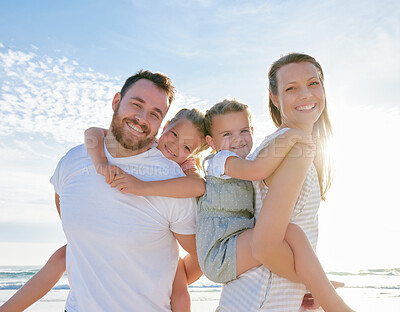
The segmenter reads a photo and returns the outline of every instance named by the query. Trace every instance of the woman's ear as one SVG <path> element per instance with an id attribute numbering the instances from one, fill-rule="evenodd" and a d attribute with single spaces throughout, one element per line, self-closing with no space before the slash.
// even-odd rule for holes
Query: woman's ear
<path id="1" fill-rule="evenodd" d="M 117 92 L 114 97 L 112 103 L 112 108 L 114 112 L 115 112 L 118 107 L 119 101 L 120 103 L 121 96 L 120 92 Z"/>
<path id="2" fill-rule="evenodd" d="M 272 92 L 269 92 L 269 96 L 273 104 L 277 109 L 279 112 L 280 110 L 280 105 L 279 100 L 277 95 L 272 94 Z"/>
<path id="3" fill-rule="evenodd" d="M 216 149 L 215 146 L 213 138 L 211 136 L 207 135 L 206 137 L 206 141 L 209 146 L 214 150 Z"/>

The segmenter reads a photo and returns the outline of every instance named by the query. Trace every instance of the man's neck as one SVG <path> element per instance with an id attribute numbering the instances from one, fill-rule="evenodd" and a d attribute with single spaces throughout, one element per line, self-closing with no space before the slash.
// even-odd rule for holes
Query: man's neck
<path id="1" fill-rule="evenodd" d="M 124 148 L 115 138 L 112 133 L 111 129 L 109 129 L 109 130 L 106 137 L 105 138 L 105 145 L 107 149 L 111 156 L 115 158 L 124 157 L 128 157 L 138 155 L 150 149 L 150 146 L 145 147 L 145 148 L 134 150 Z"/>

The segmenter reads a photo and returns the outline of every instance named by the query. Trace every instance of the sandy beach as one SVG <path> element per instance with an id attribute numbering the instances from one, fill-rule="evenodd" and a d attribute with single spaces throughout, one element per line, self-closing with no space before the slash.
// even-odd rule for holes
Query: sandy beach
<path id="1" fill-rule="evenodd" d="M 50 292 L 39 301 L 24 311 L 31 312 L 60 312 L 64 311 L 65 300 L 66 300 L 69 290 L 53 290 Z M 192 300 L 192 312 L 201 312 L 214 311 L 218 305 L 219 295 L 220 297 L 220 291 L 212 290 L 193 290 L 195 291 L 190 291 Z M 17 291 L 15 290 L 0 290 L 0 305 L 10 297 Z"/>
<path id="2" fill-rule="evenodd" d="M 384 293 L 377 299 L 376 294 L 373 290 L 367 291 L 365 289 L 349 288 L 345 288 L 338 291 L 340 294 L 349 305 L 358 312 L 375 312 L 379 311 L 390 312 L 396 312 L 400 311 L 400 291 L 394 294 L 393 292 L 385 294 Z M 218 304 L 218 300 L 220 295 L 220 291 L 215 289 L 209 290 L 204 290 L 192 289 L 190 291 L 192 299 L 192 312 L 214 312 Z M 39 301 L 24 311 L 33 312 L 62 312 L 64 307 L 64 303 L 68 293 L 68 290 L 53 290 Z M 0 290 L 0 305 L 15 292 L 15 290 Z"/>

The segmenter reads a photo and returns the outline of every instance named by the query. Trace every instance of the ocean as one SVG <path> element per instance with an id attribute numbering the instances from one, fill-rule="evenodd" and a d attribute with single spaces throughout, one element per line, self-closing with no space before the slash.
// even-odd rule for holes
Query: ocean
<path id="1" fill-rule="evenodd" d="M 400 268 L 392 269 L 372 269 L 353 272 L 327 272 L 328 276 L 332 280 L 343 282 L 345 283 L 345 287 L 337 291 L 351 307 L 357 311 L 393 311 L 400 312 Z M 0 266 L 0 305 L 6 300 L 41 268 L 38 266 Z M 61 311 L 67 295 L 69 287 L 66 275 L 64 275 L 49 294 L 42 298 L 40 307 L 37 303 L 25 311 Z M 221 285 L 214 283 L 203 276 L 189 287 L 193 303 L 202 301 L 210 303 L 208 306 L 216 307 L 221 290 Z M 59 307 L 58 309 L 52 310 L 50 306 Z"/>

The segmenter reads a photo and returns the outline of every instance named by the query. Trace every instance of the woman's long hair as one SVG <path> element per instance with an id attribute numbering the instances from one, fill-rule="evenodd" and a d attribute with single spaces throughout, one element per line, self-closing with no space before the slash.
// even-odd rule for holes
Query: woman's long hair
<path id="1" fill-rule="evenodd" d="M 328 114 L 326 96 L 325 97 L 325 107 L 321 115 L 314 125 L 312 136 L 317 139 L 317 151 L 315 159 L 315 164 L 318 176 L 321 194 L 321 199 L 325 201 L 325 196 L 331 185 L 333 172 L 331 158 L 327 151 L 327 147 L 332 134 L 332 126 Z M 294 53 L 290 53 L 280 58 L 271 65 L 268 75 L 269 81 L 269 92 L 276 96 L 278 92 L 277 72 L 284 66 L 293 63 L 309 62 L 314 65 L 318 73 L 324 93 L 325 93 L 324 82 L 324 77 L 321 65 L 312 57 L 306 54 Z M 269 101 L 269 111 L 273 121 L 276 126 L 278 127 L 282 124 L 280 112 L 273 103 L 270 96 Z"/>

